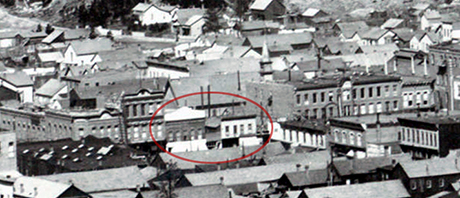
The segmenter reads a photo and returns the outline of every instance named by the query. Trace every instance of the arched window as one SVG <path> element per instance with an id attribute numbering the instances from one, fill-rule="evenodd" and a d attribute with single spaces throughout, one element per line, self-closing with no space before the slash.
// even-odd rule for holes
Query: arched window
<path id="1" fill-rule="evenodd" d="M 351 132 L 349 134 L 349 140 L 350 144 L 354 145 L 355 143 L 355 139 L 354 134 L 355 133 Z"/>
<path id="2" fill-rule="evenodd" d="M 344 143 L 348 142 L 345 140 L 347 139 L 346 135 L 346 131 L 342 131 L 342 143 L 346 144 Z"/>
<path id="3" fill-rule="evenodd" d="M 339 134 L 339 130 L 337 129 L 335 129 L 334 132 L 334 141 L 337 142 L 339 141 L 339 136 L 338 138 Z"/>
<path id="4" fill-rule="evenodd" d="M 191 129 L 190 134 L 190 140 L 194 140 L 195 138 L 195 130 L 193 129 Z"/>
<path id="5" fill-rule="evenodd" d="M 174 138 L 173 133 L 174 132 L 170 131 L 168 133 L 168 141 L 174 141 Z"/>
<path id="6" fill-rule="evenodd" d="M 199 128 L 198 130 L 197 128 L 198 134 L 198 139 L 203 139 L 203 132 L 201 128 Z"/>
<path id="7" fill-rule="evenodd" d="M 362 134 L 358 133 L 357 136 L 357 146 L 362 146 Z"/>

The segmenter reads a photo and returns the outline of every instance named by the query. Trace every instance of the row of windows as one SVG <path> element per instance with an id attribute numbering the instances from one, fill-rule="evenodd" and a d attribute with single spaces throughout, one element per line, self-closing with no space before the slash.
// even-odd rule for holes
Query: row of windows
<path id="1" fill-rule="evenodd" d="M 404 102 L 403 106 L 406 107 L 411 107 L 419 105 L 429 105 L 429 97 L 430 99 L 429 92 L 427 91 L 419 91 L 415 92 L 415 95 L 414 92 L 404 92 L 403 95 L 403 102 Z"/>
<path id="2" fill-rule="evenodd" d="M 314 108 L 310 110 L 311 109 L 306 109 L 305 112 L 305 117 L 309 119 L 314 119 L 321 118 L 332 117 L 334 116 L 334 112 L 336 112 L 336 108 L 332 106 L 327 108 Z"/>
<path id="3" fill-rule="evenodd" d="M 147 124 L 144 124 L 140 126 L 128 127 L 127 131 L 128 133 L 128 139 L 137 139 L 142 138 L 140 139 L 148 140 L 150 137 L 150 131 Z M 151 126 L 152 133 L 154 134 L 154 137 L 159 138 L 163 137 L 163 133 L 162 128 L 164 127 L 160 124 L 156 124 Z"/>
<path id="4" fill-rule="evenodd" d="M 15 125 L 15 122 L 10 120 L 2 120 L 3 126 L 9 128 L 10 128 L 13 130 L 17 130 L 24 131 L 24 130 L 28 131 L 32 130 L 33 131 L 40 131 L 44 132 L 45 131 L 47 127 L 46 126 L 42 126 L 34 125 L 30 123 L 22 122 L 17 122 Z M 54 124 L 48 123 L 48 127 L 52 133 L 60 131 L 72 131 L 72 127 L 65 125 L 58 124 Z"/>
<path id="5" fill-rule="evenodd" d="M 360 115 L 369 114 L 386 112 L 391 110 L 396 111 L 398 110 L 398 101 L 392 101 L 394 102 L 387 101 L 384 103 L 380 102 L 374 103 L 370 102 L 372 103 L 365 104 L 355 105 L 353 110 L 355 115 Z"/>
<path id="6" fill-rule="evenodd" d="M 185 141 L 198 139 L 203 139 L 203 133 L 202 129 L 198 129 L 197 128 L 196 133 L 194 128 L 192 128 L 189 130 L 184 129 L 182 132 L 179 130 L 173 131 L 169 131 L 168 134 L 168 141 L 172 142 L 175 141 Z"/>
<path id="7" fill-rule="evenodd" d="M 419 180 L 420 185 L 418 185 L 417 184 L 417 180 L 412 180 L 410 186 L 411 186 L 411 190 L 417 190 L 418 186 L 420 186 L 420 187 L 422 190 L 424 185 L 425 187 L 426 185 L 426 189 L 431 189 L 433 187 L 432 182 L 432 180 L 428 179 L 424 182 L 423 180 Z M 445 187 L 445 182 L 444 178 L 441 178 L 438 180 L 439 188 L 441 188 Z M 425 182 L 425 185 L 424 184 Z"/>
<path id="8" fill-rule="evenodd" d="M 324 135 L 311 134 L 307 132 L 297 131 L 293 130 L 289 130 L 285 129 L 283 135 L 283 139 L 287 141 L 293 142 L 302 143 L 312 146 L 316 147 L 317 146 L 324 147 L 325 145 Z"/>
<path id="9" fill-rule="evenodd" d="M 119 129 L 118 125 L 113 125 L 115 126 L 108 125 L 110 126 L 103 126 L 97 127 L 93 126 L 91 129 L 91 134 L 96 136 L 103 137 L 113 137 L 116 139 L 120 138 L 119 137 Z M 84 132 L 85 134 L 84 128 L 79 128 L 79 136 L 81 137 L 85 136 Z"/>
<path id="10" fill-rule="evenodd" d="M 335 94 L 332 90 L 328 92 L 312 93 L 306 93 L 302 95 L 297 93 L 296 98 L 296 104 L 301 105 L 303 100 L 303 104 L 306 105 L 321 103 L 330 102 L 335 102 Z M 356 88 L 352 90 L 352 95 L 353 99 L 367 99 L 378 98 L 382 97 L 382 86 L 375 86 L 377 87 Z M 395 84 L 391 86 L 389 85 L 383 86 L 383 93 L 384 97 L 394 96 L 394 97 L 398 96 L 398 85 Z M 343 93 L 343 98 L 345 101 L 349 100 L 349 95 L 348 91 Z"/>
<path id="11" fill-rule="evenodd" d="M 154 112 L 161 106 L 160 104 L 150 103 L 148 104 L 142 104 L 126 105 L 125 108 L 126 112 L 128 112 L 128 117 L 135 117 L 149 115 L 153 115 Z"/>
<path id="12" fill-rule="evenodd" d="M 343 130 L 341 133 L 339 129 L 335 129 L 333 132 L 334 142 L 345 144 L 360 146 L 362 146 L 362 134 L 358 133 L 355 135 L 355 133 L 351 131 L 349 131 Z M 354 137 L 356 136 L 356 138 Z"/>
<path id="13" fill-rule="evenodd" d="M 330 92 L 320 92 L 319 94 L 315 92 L 316 93 L 307 93 L 303 94 L 303 103 L 304 105 L 315 104 L 320 103 L 331 102 L 335 101 L 335 95 L 333 91 L 328 91 Z M 302 95 L 298 94 L 296 96 L 296 102 L 299 106 L 302 102 Z"/>
<path id="14" fill-rule="evenodd" d="M 238 128 L 238 125 L 233 125 L 233 132 L 234 136 L 238 136 L 238 134 L 242 134 L 251 133 L 253 132 L 253 126 L 250 122 L 245 129 L 245 124 L 240 124 Z M 230 130 L 230 126 L 225 126 L 225 131 L 224 131 L 226 136 L 229 137 L 231 132 Z"/>
<path id="15" fill-rule="evenodd" d="M 374 87 L 370 87 L 356 88 L 352 90 L 352 95 L 353 99 L 369 99 L 382 97 L 382 88 L 381 86 L 378 86 Z M 383 95 L 384 97 L 388 97 L 392 96 L 394 97 L 398 96 L 398 84 L 397 86 L 396 84 L 391 86 L 391 91 L 390 89 L 390 85 L 387 85 L 383 86 Z"/>
<path id="16" fill-rule="evenodd" d="M 398 136 L 398 139 L 403 142 L 412 143 L 413 143 L 426 146 L 437 147 L 438 135 L 436 132 L 426 130 L 410 128 L 402 127 L 401 126 L 401 130 Z"/>

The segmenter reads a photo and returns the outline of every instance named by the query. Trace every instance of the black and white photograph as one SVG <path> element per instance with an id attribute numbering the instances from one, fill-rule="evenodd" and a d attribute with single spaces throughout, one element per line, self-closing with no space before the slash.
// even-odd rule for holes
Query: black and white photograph
<path id="1" fill-rule="evenodd" d="M 460 198 L 460 0 L 0 0 L 0 198 Z"/>

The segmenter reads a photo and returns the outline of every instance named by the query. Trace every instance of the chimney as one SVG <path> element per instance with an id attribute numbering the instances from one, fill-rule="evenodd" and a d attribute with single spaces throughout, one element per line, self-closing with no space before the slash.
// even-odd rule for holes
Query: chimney
<path id="1" fill-rule="evenodd" d="M 36 187 L 34 187 L 34 196 L 35 198 L 38 194 L 38 188 Z"/>
<path id="2" fill-rule="evenodd" d="M 200 93 L 201 101 L 201 107 L 204 108 L 204 99 L 203 90 L 203 86 L 200 86 L 200 91 L 201 95 Z"/>
<path id="3" fill-rule="evenodd" d="M 288 81 L 291 81 L 291 71 L 292 70 L 288 69 Z"/>
<path id="4" fill-rule="evenodd" d="M 211 87 L 209 84 L 207 88 L 208 90 L 208 117 L 212 116 L 211 115 L 211 97 L 210 93 Z"/>
<path id="5" fill-rule="evenodd" d="M 220 184 L 223 185 L 224 185 L 224 177 L 222 175 L 220 178 Z"/>
<path id="6" fill-rule="evenodd" d="M 377 113 L 376 116 L 377 116 L 376 121 L 376 128 L 377 136 L 377 140 L 380 144 L 381 140 L 381 128 L 380 117 L 380 113 Z"/>
<path id="7" fill-rule="evenodd" d="M 305 165 L 305 168 L 304 166 L 306 173 L 307 177 L 309 173 L 309 165 Z"/>
<path id="8" fill-rule="evenodd" d="M 301 164 L 296 164 L 296 168 L 297 172 L 300 172 Z"/>
<path id="9" fill-rule="evenodd" d="M 241 91 L 241 85 L 240 76 L 240 72 L 238 69 L 237 73 L 238 87 L 238 91 Z"/>
<path id="10" fill-rule="evenodd" d="M 141 187 L 138 183 L 136 186 L 136 192 L 141 192 Z"/>

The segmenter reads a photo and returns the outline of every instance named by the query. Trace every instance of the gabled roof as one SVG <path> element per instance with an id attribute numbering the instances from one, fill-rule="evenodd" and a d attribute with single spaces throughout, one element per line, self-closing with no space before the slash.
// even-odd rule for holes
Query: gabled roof
<path id="1" fill-rule="evenodd" d="M 49 35 L 44 31 L 39 32 L 27 31 L 21 31 L 20 34 L 23 38 L 43 38 Z"/>
<path id="2" fill-rule="evenodd" d="M 179 188 L 175 189 L 174 193 L 178 195 L 178 197 L 197 198 L 229 198 L 229 195 L 227 187 L 219 184 L 217 185 L 213 185 L 194 187 L 189 187 Z"/>
<path id="3" fill-rule="evenodd" d="M 134 11 L 145 12 L 147 10 L 151 7 L 151 4 L 143 3 L 139 3 L 133 8 L 131 9 Z"/>
<path id="4" fill-rule="evenodd" d="M 275 181 L 279 179 L 284 173 L 289 172 L 293 172 L 297 170 L 296 164 L 288 163 L 284 163 L 282 164 L 275 164 L 271 165 L 250 167 L 246 168 L 232 169 L 220 171 L 216 171 L 203 173 L 189 174 L 185 174 L 183 178 L 187 180 L 193 186 L 201 186 L 217 184 L 221 184 L 221 179 L 223 176 L 223 184 L 227 186 L 231 185 L 248 184 Z"/>
<path id="5" fill-rule="evenodd" d="M 341 22 L 336 24 L 336 25 L 340 30 L 342 33 L 346 38 L 350 38 L 354 36 L 357 33 L 361 33 L 368 30 L 369 28 L 369 26 L 363 21 L 357 21 L 355 22 Z"/>
<path id="6" fill-rule="evenodd" d="M 175 121 L 193 119 L 204 119 L 206 116 L 205 110 L 194 110 L 188 107 L 182 107 L 177 110 L 173 112 L 165 114 L 164 119 L 166 122 L 171 121 Z"/>
<path id="7" fill-rule="evenodd" d="M 68 29 L 64 30 L 65 41 L 66 40 L 70 40 L 83 39 L 88 38 L 91 31 L 88 29 L 78 28 L 80 29 Z"/>
<path id="8" fill-rule="evenodd" d="M 259 72 L 260 70 L 259 60 L 251 57 L 245 58 L 241 58 L 237 57 L 235 58 L 227 58 L 214 60 L 210 60 L 204 61 L 200 63 L 196 63 L 190 62 L 190 75 L 193 77 L 202 77 L 216 75 L 229 74 L 233 74 L 239 72 L 243 73 L 252 72 Z"/>
<path id="9" fill-rule="evenodd" d="M 383 29 L 375 27 L 376 28 L 371 28 L 370 30 L 363 34 L 362 33 L 362 38 L 365 39 L 377 40 L 379 39 L 386 34 L 386 33 L 390 31 L 386 29 Z"/>
<path id="10" fill-rule="evenodd" d="M 44 42 L 42 43 L 49 44 L 53 42 L 60 36 L 65 33 L 63 32 L 65 31 L 59 30 L 55 30 L 41 41 Z"/>
<path id="11" fill-rule="evenodd" d="M 328 169 L 316 169 L 318 170 L 298 171 L 286 173 L 282 176 L 284 177 L 289 181 L 293 188 L 294 187 L 302 187 L 314 185 L 326 184 L 329 180 L 329 176 Z M 336 181 L 339 178 L 335 177 Z"/>
<path id="12" fill-rule="evenodd" d="M 404 19 L 401 19 L 392 18 L 388 19 L 385 23 L 380 26 L 380 28 L 385 29 L 393 29 L 397 27 L 402 23 L 404 22 Z"/>
<path id="13" fill-rule="evenodd" d="M 387 181 L 377 182 L 372 182 L 361 184 L 345 185 L 328 187 L 324 187 L 308 189 L 304 190 L 308 198 L 322 198 L 326 197 L 343 198 L 353 197 L 356 198 L 370 198 L 368 197 L 376 198 L 385 198 L 392 197 L 394 198 L 411 197 L 404 186 L 400 180 L 391 180 Z"/>
<path id="14" fill-rule="evenodd" d="M 437 10 L 433 10 L 430 9 L 428 10 L 424 13 L 424 15 L 428 20 L 440 20 L 442 18 L 440 14 Z"/>
<path id="15" fill-rule="evenodd" d="M 252 21 L 245 21 L 241 23 L 241 31 L 248 31 L 266 29 L 276 29 L 280 28 L 280 23 L 272 21 L 256 20 Z"/>
<path id="16" fill-rule="evenodd" d="M 0 39 L 4 39 L 13 38 L 17 36 L 18 35 L 20 35 L 20 33 L 16 31 L 11 31 L 7 32 L 0 32 Z"/>
<path id="17" fill-rule="evenodd" d="M 460 175 L 460 167 L 456 164 L 454 159 L 448 158 L 443 158 L 439 159 L 433 159 L 414 161 L 404 161 L 399 163 L 409 178 L 415 178 L 430 177 L 448 175 Z"/>
<path id="18" fill-rule="evenodd" d="M 430 6 L 430 4 L 426 3 L 419 3 L 411 7 L 413 9 L 420 10 L 424 10 L 429 8 Z"/>
<path id="19" fill-rule="evenodd" d="M 327 161 L 331 159 L 330 154 L 328 151 L 317 151 L 313 152 L 307 153 L 302 153 L 286 154 L 268 157 L 264 157 L 263 160 L 267 165 L 280 164 L 286 163 L 288 162 L 294 164 L 300 164 L 305 165 L 309 164 L 311 169 L 319 169 L 327 167 Z"/>
<path id="20" fill-rule="evenodd" d="M 25 72 L 19 71 L 17 71 L 13 73 L 6 73 L 0 74 L 0 79 L 12 84 L 13 85 L 18 87 L 29 86 L 33 86 L 34 83 L 33 82 L 31 78 Z"/>
<path id="21" fill-rule="evenodd" d="M 428 37 L 433 43 L 434 44 L 438 44 L 442 42 L 441 38 L 436 34 L 432 32 L 426 32 L 420 39 L 420 40 L 424 38 L 424 37 Z"/>
<path id="22" fill-rule="evenodd" d="M 65 82 L 62 82 L 56 79 L 50 79 L 35 92 L 36 95 L 38 95 L 52 97 L 63 88 L 67 85 L 66 84 Z"/>
<path id="23" fill-rule="evenodd" d="M 405 42 L 409 42 L 412 38 L 414 36 L 415 32 L 409 28 L 398 28 L 391 31 L 401 40 Z"/>
<path id="24" fill-rule="evenodd" d="M 17 196 L 31 198 L 57 198 L 61 195 L 66 191 L 72 187 L 72 185 L 67 183 L 68 181 L 64 183 L 53 182 L 38 178 L 28 177 L 20 177 L 16 179 L 14 184 L 14 188 L 17 189 L 14 193 L 16 197 Z M 35 189 L 36 188 L 38 193 L 34 197 Z M 25 191 L 18 190 L 22 187 Z"/>
<path id="25" fill-rule="evenodd" d="M 50 52 L 38 53 L 38 57 L 41 62 L 59 62 L 63 61 L 64 58 L 62 53 L 58 51 L 59 52 Z"/>
<path id="26" fill-rule="evenodd" d="M 331 53 L 336 54 L 340 52 L 341 55 L 356 54 L 357 50 L 361 48 L 360 47 L 357 42 L 336 42 L 332 43 L 326 44 Z"/>
<path id="27" fill-rule="evenodd" d="M 266 10 L 269 5 L 274 1 L 277 1 L 275 0 L 255 0 L 253 4 L 251 5 L 250 5 L 249 9 L 252 10 Z"/>
<path id="28" fill-rule="evenodd" d="M 309 17 L 314 17 L 317 13 L 321 11 L 320 9 L 314 8 L 307 8 L 302 14 L 302 16 Z"/>
<path id="29" fill-rule="evenodd" d="M 281 45 L 294 45 L 309 44 L 311 43 L 313 39 L 312 34 L 308 32 L 303 32 L 305 33 L 282 34 L 274 34 L 258 36 L 253 36 L 247 37 L 247 39 L 252 47 L 253 48 L 262 48 L 264 44 L 264 42 L 266 42 L 268 46 Z"/>
<path id="30" fill-rule="evenodd" d="M 140 192 L 136 192 L 128 190 L 122 190 L 118 191 L 114 191 L 97 193 L 91 193 L 92 198 L 110 198 L 139 198 Z"/>
<path id="31" fill-rule="evenodd" d="M 148 186 L 146 177 L 145 179 L 140 171 L 142 170 L 136 166 L 128 166 L 128 167 L 108 169 L 104 170 L 89 171 L 69 173 L 65 173 L 43 176 L 39 176 L 40 179 L 44 179 L 49 181 L 66 183 L 70 181 L 78 188 L 88 193 L 108 191 L 136 189 L 137 186 L 144 187 Z"/>
<path id="32" fill-rule="evenodd" d="M 204 17 L 203 15 L 195 15 L 191 17 L 182 25 L 191 26 L 195 23 L 201 19 L 205 18 Z"/>
<path id="33" fill-rule="evenodd" d="M 392 53 L 396 51 L 399 51 L 399 47 L 395 44 L 393 43 L 389 43 L 391 44 L 377 45 L 369 45 L 361 46 L 363 53 L 372 53 L 383 52 Z"/>
<path id="34" fill-rule="evenodd" d="M 339 57 L 332 57 L 334 58 L 322 59 L 320 60 L 321 68 L 318 68 L 318 63 L 317 59 L 314 59 L 301 62 L 297 62 L 296 64 L 299 69 L 300 70 L 305 72 L 308 71 L 316 71 L 320 70 L 329 71 L 335 71 L 336 69 L 340 69 L 345 68 L 346 65 L 344 61 Z"/>
<path id="35" fill-rule="evenodd" d="M 205 16 L 205 10 L 200 8 L 188 8 L 184 9 L 179 9 L 176 14 L 177 16 L 177 20 L 179 23 L 180 24 L 186 24 L 189 20 L 191 17 L 196 16 Z"/>
<path id="36" fill-rule="evenodd" d="M 99 38 L 91 40 L 73 41 L 68 46 L 72 46 L 76 53 L 76 54 L 81 55 L 85 55 L 94 54 L 103 51 L 108 51 L 113 50 L 112 44 L 113 44 L 111 40 L 107 38 Z"/>
<path id="37" fill-rule="evenodd" d="M 375 158 L 369 158 L 345 160 L 335 160 L 333 164 L 337 171 L 340 176 L 347 176 L 357 174 L 368 174 L 374 172 L 378 168 L 383 168 L 387 166 L 393 166 L 392 159 L 390 158 L 382 157 L 379 157 Z"/>
<path id="38" fill-rule="evenodd" d="M 198 161 L 203 161 L 207 162 L 216 161 L 223 161 L 235 159 L 243 156 L 243 149 L 240 147 L 233 147 L 231 148 L 225 148 L 217 150 L 198 151 L 192 152 L 184 152 L 174 153 L 174 154 L 188 159 L 192 159 Z M 184 170 L 191 169 L 195 169 L 195 166 L 200 164 L 178 159 L 166 153 L 161 153 L 157 156 L 164 162 L 168 162 L 171 161 L 176 162 L 177 168 Z M 253 155 L 260 158 L 264 153 L 267 155 L 276 155 L 285 151 L 284 147 L 278 142 L 276 143 L 270 143 L 265 146 L 263 150 Z M 251 153 L 260 148 L 260 144 L 255 146 L 248 146 L 244 147 L 244 153 L 247 154 Z"/>

